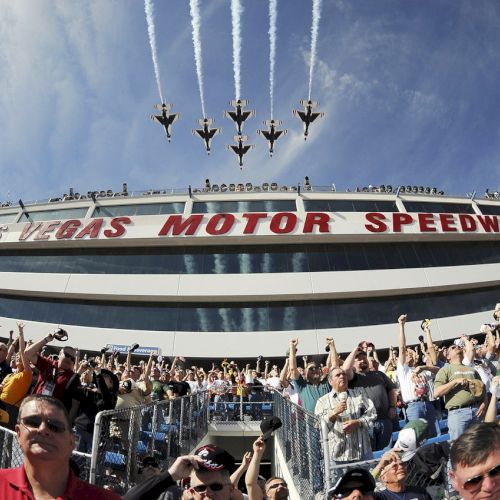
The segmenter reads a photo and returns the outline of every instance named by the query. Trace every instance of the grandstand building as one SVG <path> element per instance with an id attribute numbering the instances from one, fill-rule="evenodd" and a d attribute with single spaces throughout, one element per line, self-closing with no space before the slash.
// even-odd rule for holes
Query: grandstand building
<path id="1" fill-rule="evenodd" d="M 299 355 L 324 353 L 325 337 L 333 336 L 340 352 L 351 350 L 360 340 L 369 339 L 382 348 L 397 343 L 397 316 L 408 313 L 408 342 L 417 342 L 422 318 L 431 318 L 435 340 L 457 337 L 461 332 L 478 333 L 482 323 L 491 321 L 494 304 L 500 301 L 500 201 L 452 197 L 409 189 L 388 192 L 384 189 L 342 193 L 330 188 L 245 185 L 207 186 L 183 192 L 158 190 L 136 193 L 93 192 L 86 196 L 75 194 L 42 202 L 7 205 L 0 209 L 0 335 L 5 338 L 18 320 L 28 322 L 27 337 L 37 337 L 59 326 L 69 331 L 71 344 L 97 350 L 108 344 L 121 351 L 138 341 L 144 354 L 153 350 L 165 356 L 188 355 L 193 358 L 284 357 L 290 337 L 299 337 Z"/>

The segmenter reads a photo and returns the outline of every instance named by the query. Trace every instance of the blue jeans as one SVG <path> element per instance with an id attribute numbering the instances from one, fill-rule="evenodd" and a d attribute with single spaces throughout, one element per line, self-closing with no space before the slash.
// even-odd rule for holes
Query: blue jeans
<path id="1" fill-rule="evenodd" d="M 381 450 L 390 444 L 393 428 L 393 423 L 391 419 L 386 419 L 378 418 L 373 424 L 370 430 L 370 435 L 371 447 L 373 451 Z"/>
<path id="2" fill-rule="evenodd" d="M 451 410 L 448 413 L 448 425 L 451 442 L 455 440 L 466 431 L 469 426 L 476 422 L 480 420 L 476 417 L 476 413 L 478 409 L 478 405 L 473 405 L 475 406 Z"/>
<path id="3" fill-rule="evenodd" d="M 408 403 L 408 406 L 406 412 L 408 421 L 415 420 L 419 418 L 423 418 L 427 420 L 428 424 L 428 432 L 427 437 L 430 438 L 435 437 L 441 434 L 438 421 L 437 421 L 435 408 L 432 402 L 428 401 L 417 401 Z"/>

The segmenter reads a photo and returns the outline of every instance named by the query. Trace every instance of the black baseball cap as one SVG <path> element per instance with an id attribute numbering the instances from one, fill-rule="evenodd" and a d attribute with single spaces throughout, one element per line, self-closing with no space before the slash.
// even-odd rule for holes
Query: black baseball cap
<path id="1" fill-rule="evenodd" d="M 228 470 L 231 474 L 235 469 L 235 458 L 225 450 L 213 444 L 208 444 L 199 448 L 195 451 L 195 455 L 201 458 L 204 462 L 199 465 L 202 470 L 212 471 Z"/>
<path id="2" fill-rule="evenodd" d="M 282 426 L 282 422 L 280 418 L 274 416 L 269 418 L 265 418 L 261 421 L 260 428 L 263 434 L 263 440 L 266 441 L 270 438 L 273 432 Z"/>
<path id="3" fill-rule="evenodd" d="M 329 491 L 327 499 L 331 499 L 342 498 L 353 490 L 358 488 L 364 494 L 368 494 L 373 492 L 376 486 L 374 478 L 368 470 L 360 468 L 353 468 L 345 473 Z"/>

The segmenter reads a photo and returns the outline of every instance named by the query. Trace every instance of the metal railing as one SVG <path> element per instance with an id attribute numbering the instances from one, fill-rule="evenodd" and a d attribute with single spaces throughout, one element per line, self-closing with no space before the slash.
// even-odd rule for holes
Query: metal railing
<path id="1" fill-rule="evenodd" d="M 372 469 L 380 459 L 337 465 L 330 460 L 331 455 L 328 442 L 328 430 L 323 420 L 275 392 L 274 397 L 274 415 L 282 420 L 283 425 L 276 433 L 276 438 L 283 453 L 283 458 L 301 498 L 326 498 L 326 493 L 335 482 L 345 471 L 357 467 Z M 431 476 L 421 473 L 411 461 L 407 463 L 407 485 L 423 487 L 432 493 L 432 498 L 447 498 L 450 493 L 447 477 L 448 473 L 447 463 L 443 463 L 436 473 Z"/>
<path id="2" fill-rule="evenodd" d="M 94 428 L 90 482 L 99 486 L 110 485 L 119 493 L 123 493 L 137 482 L 142 458 L 154 455 L 162 470 L 167 469 L 179 455 L 188 454 L 205 435 L 208 429 L 208 396 L 206 392 L 198 392 L 175 400 L 154 402 L 149 404 L 127 408 L 101 412 L 97 415 Z"/>
<path id="3" fill-rule="evenodd" d="M 208 417 L 210 421 L 215 422 L 223 421 L 226 422 L 258 422 L 265 418 L 273 415 L 273 406 L 274 402 L 273 391 L 264 388 L 260 391 L 250 392 L 249 397 L 235 396 L 228 394 L 212 396 L 208 407 Z"/>

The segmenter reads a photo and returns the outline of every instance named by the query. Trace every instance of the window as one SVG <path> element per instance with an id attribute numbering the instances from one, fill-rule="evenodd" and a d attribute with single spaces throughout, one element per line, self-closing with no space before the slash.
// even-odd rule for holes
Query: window
<path id="1" fill-rule="evenodd" d="M 456 213 L 473 214 L 474 212 L 471 204 L 452 203 L 434 202 L 427 202 L 405 201 L 404 204 L 405 207 L 408 212 L 431 213 Z"/>
<path id="2" fill-rule="evenodd" d="M 83 206 L 82 208 L 62 209 L 51 210 L 43 211 L 36 212 L 28 211 L 29 215 L 29 220 L 34 222 L 41 221 L 66 220 L 67 219 L 81 219 L 85 217 L 89 208 Z M 21 220 L 24 221 L 25 217 L 23 216 Z"/>
<path id="3" fill-rule="evenodd" d="M 156 203 L 142 204 L 122 205 L 98 206 L 97 205 L 91 217 L 113 217 L 124 216 L 147 215 L 176 214 L 182 214 L 184 211 L 184 202 L 178 202 L 176 203 Z"/>
<path id="4" fill-rule="evenodd" d="M 379 212 L 397 212 L 399 211 L 395 202 L 394 201 L 380 200 L 304 200 L 304 207 L 307 212 Z"/>
<path id="5" fill-rule="evenodd" d="M 256 201 L 228 201 L 206 202 L 194 202 L 193 205 L 192 213 L 200 214 L 205 213 L 246 213 L 265 212 L 269 213 L 278 212 L 292 212 L 296 211 L 296 205 L 295 200 L 260 200 Z"/>

